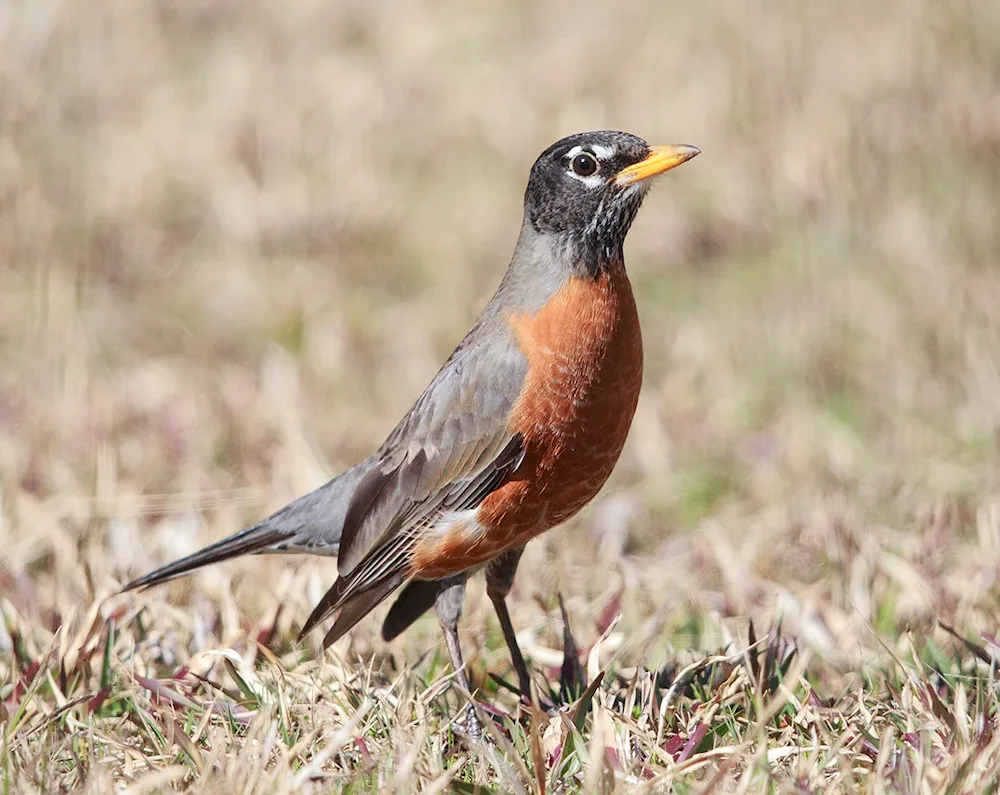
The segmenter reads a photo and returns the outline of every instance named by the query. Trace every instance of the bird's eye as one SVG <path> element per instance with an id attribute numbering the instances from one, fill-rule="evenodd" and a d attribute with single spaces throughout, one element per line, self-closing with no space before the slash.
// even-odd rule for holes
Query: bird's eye
<path id="1" fill-rule="evenodd" d="M 588 152 L 581 152 L 573 157 L 571 164 L 572 171 L 579 176 L 586 177 L 594 175 L 598 169 L 598 162 L 595 156 Z"/>

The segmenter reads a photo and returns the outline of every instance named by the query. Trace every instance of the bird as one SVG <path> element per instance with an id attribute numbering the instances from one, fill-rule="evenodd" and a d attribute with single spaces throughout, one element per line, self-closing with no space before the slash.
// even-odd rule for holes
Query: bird
<path id="1" fill-rule="evenodd" d="M 481 569 L 510 654 L 522 697 L 531 703 L 531 679 L 505 603 L 526 543 L 571 518 L 599 492 L 618 461 L 636 409 L 643 373 L 643 351 L 637 307 L 624 262 L 624 240 L 654 178 L 701 153 L 690 145 L 653 146 L 631 133 L 604 130 L 569 135 L 546 148 L 532 165 L 524 196 L 522 225 L 508 269 L 478 319 L 393 431 L 370 457 L 252 526 L 126 584 L 122 591 L 151 587 L 208 565 L 246 554 L 303 553 L 337 557 L 338 577 L 302 625 L 299 639 L 330 617 L 334 619 L 322 642 L 326 649 L 381 603 L 399 591 L 383 622 L 382 638 L 392 640 L 432 607 L 436 610 L 458 683 L 470 693 L 458 635 L 467 578 Z M 464 731 L 477 737 L 483 731 L 470 702 Z"/>

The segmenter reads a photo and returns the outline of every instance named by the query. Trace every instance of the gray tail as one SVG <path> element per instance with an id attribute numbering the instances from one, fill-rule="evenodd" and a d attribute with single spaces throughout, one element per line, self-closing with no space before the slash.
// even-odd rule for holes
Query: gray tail
<path id="1" fill-rule="evenodd" d="M 344 517 L 351 494 L 364 473 L 364 465 L 358 465 L 310 493 L 289 504 L 258 524 L 234 534 L 190 555 L 162 567 L 127 584 L 121 591 L 126 591 L 153 586 L 187 574 L 204 566 L 248 554 L 275 553 L 305 553 L 329 556 L 338 555 Z"/>
<path id="2" fill-rule="evenodd" d="M 268 528 L 266 520 L 260 524 L 244 530 L 192 554 L 164 566 L 127 584 L 122 588 L 122 592 L 156 585 L 187 574 L 203 566 L 243 555 L 265 552 L 281 543 L 288 540 L 288 535 L 278 530 Z"/>

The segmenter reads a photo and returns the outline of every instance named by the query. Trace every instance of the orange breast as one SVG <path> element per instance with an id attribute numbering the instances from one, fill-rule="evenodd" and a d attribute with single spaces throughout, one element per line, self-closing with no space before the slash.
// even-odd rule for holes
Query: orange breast
<path id="1" fill-rule="evenodd" d="M 602 487 L 620 456 L 636 407 L 642 379 L 642 342 L 634 298 L 623 264 L 617 263 L 595 279 L 571 277 L 542 310 L 533 315 L 520 314 L 509 317 L 517 342 L 530 364 L 526 379 L 510 420 L 510 431 L 520 433 L 525 441 L 525 458 L 517 470 L 479 506 L 475 522 L 479 527 L 457 526 L 433 540 L 418 544 L 412 558 L 412 575 L 423 578 L 440 577 L 484 563 L 502 552 L 525 544 L 528 540 L 577 513 Z"/>

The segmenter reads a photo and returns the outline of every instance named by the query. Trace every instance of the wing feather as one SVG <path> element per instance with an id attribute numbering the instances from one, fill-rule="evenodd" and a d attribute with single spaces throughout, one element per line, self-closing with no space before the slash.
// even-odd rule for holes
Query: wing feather
<path id="1" fill-rule="evenodd" d="M 350 573 L 340 576 L 309 617 L 300 634 L 304 635 L 331 614 L 372 589 L 381 589 L 383 583 L 392 580 L 399 584 L 413 548 L 423 532 L 434 527 L 435 521 L 447 513 L 455 513 L 473 509 L 519 465 L 523 457 L 523 446 L 520 437 L 512 437 L 502 452 L 472 480 L 458 481 L 448 492 L 452 499 L 436 499 L 437 509 L 418 523 L 409 522 L 392 534 L 388 534 L 383 542 L 369 553 Z M 341 634 L 331 633 L 324 641 L 325 645 L 334 642 Z M 383 593 L 379 601 L 389 595 L 394 588 Z"/>
<path id="2" fill-rule="evenodd" d="M 519 395 L 528 366 L 518 349 L 493 334 L 482 343 L 461 345 L 374 457 L 372 469 L 358 485 L 346 512 L 338 562 L 340 577 L 316 607 L 303 628 L 302 635 L 335 611 L 350 612 L 351 620 L 334 624 L 336 630 L 349 628 L 361 616 L 355 616 L 357 606 L 364 605 L 367 612 L 401 584 L 412 549 L 423 534 L 434 531 L 446 514 L 475 509 L 523 459 L 523 440 L 508 429 L 509 415 Z M 324 643 L 340 636 L 343 632 L 331 630 Z"/>

